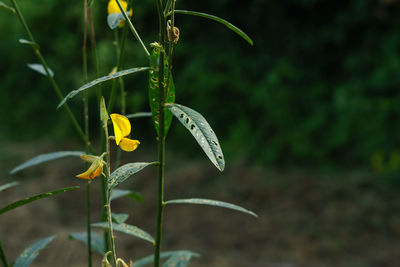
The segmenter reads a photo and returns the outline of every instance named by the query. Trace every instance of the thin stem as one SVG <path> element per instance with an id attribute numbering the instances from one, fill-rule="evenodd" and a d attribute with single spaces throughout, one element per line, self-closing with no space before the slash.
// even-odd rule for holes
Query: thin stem
<path id="1" fill-rule="evenodd" d="M 118 48 L 118 39 L 116 34 L 115 39 L 116 43 L 117 42 L 116 46 L 117 62 L 117 71 L 121 71 L 123 64 L 123 58 L 125 50 L 125 46 L 127 35 L 127 26 L 125 25 L 123 29 L 121 43 L 119 49 Z M 113 79 L 111 92 L 107 107 L 107 112 L 111 113 L 114 105 L 116 92 L 116 79 Z M 121 93 L 121 105 L 122 109 L 124 109 L 125 101 L 125 93 L 123 85 L 123 79 L 121 76 L 119 79 L 120 83 Z M 122 80 L 122 84 L 121 86 L 121 82 Z"/>
<path id="2" fill-rule="evenodd" d="M 120 9 L 120 10 L 128 24 L 132 32 L 135 37 L 139 42 L 143 48 L 147 56 L 150 57 L 150 54 L 147 49 L 140 37 L 133 25 L 125 11 L 122 6 L 119 0 L 116 0 L 117 3 Z"/>
<path id="3" fill-rule="evenodd" d="M 91 7 L 89 8 L 88 9 L 89 20 L 90 28 L 90 41 L 92 50 L 93 60 L 93 64 L 95 68 L 96 74 L 96 78 L 100 77 L 99 64 L 97 52 L 97 47 L 96 43 L 95 32 L 93 16 L 92 7 Z M 100 99 L 102 95 L 102 88 L 101 84 L 98 84 L 97 87 L 98 88 L 97 93 L 98 102 L 100 102 Z"/>
<path id="4" fill-rule="evenodd" d="M 91 193 L 90 186 L 90 181 L 88 181 L 86 187 L 86 196 L 87 212 L 86 217 L 87 215 L 87 237 L 88 257 L 88 266 L 91 267 L 92 265 L 92 250 L 91 239 L 92 241 L 91 234 L 91 204 L 90 197 Z"/>
<path id="5" fill-rule="evenodd" d="M 2 264 L 3 262 L 4 267 L 9 267 L 9 264 L 4 250 L 2 244 L 0 240 L 0 257 Z"/>
<path id="6" fill-rule="evenodd" d="M 38 46 L 33 45 L 32 47 L 38 59 L 42 65 L 51 84 L 54 90 L 58 96 L 61 101 L 64 97 L 56 82 L 52 76 L 50 75 L 50 71 L 48 66 L 39 49 Z M 25 30 L 31 42 L 36 43 L 36 42 L 23 16 L 16 1 L 17 0 L 11 0 L 13 6 L 19 19 Z M 81 138 L 86 144 L 88 141 L 81 127 L 77 121 L 68 104 L 65 104 L 64 107 L 74 126 L 76 130 Z M 90 152 L 95 153 L 94 149 L 90 144 Z"/>
<path id="7" fill-rule="evenodd" d="M 91 210 L 90 185 L 90 181 L 88 181 L 86 187 L 86 213 L 87 243 L 88 263 L 88 267 L 92 267 L 92 253 L 91 230 Z M 88 5 L 87 0 L 84 0 L 84 14 L 83 37 L 83 44 L 82 48 L 83 58 L 83 83 L 87 83 L 88 79 L 87 60 L 87 13 Z M 85 134 L 88 141 L 86 144 L 86 153 L 90 152 L 89 151 L 89 118 L 88 95 L 86 91 L 83 98 L 84 106 L 84 114 Z"/>
<path id="8" fill-rule="evenodd" d="M 114 262 L 114 266 L 117 266 L 116 257 L 115 247 L 113 231 L 112 225 L 111 206 L 111 189 L 107 187 L 107 215 L 109 227 L 109 235 L 111 247 L 113 262 Z M 106 160 L 107 168 L 107 179 L 109 178 L 111 174 L 110 155 L 110 144 L 108 130 L 107 126 L 105 126 L 104 129 L 106 141 L 106 145 L 107 161 Z"/>
<path id="9" fill-rule="evenodd" d="M 165 147 L 164 102 L 164 95 L 165 91 L 164 84 L 164 61 L 165 53 L 163 47 L 160 51 L 160 55 L 158 75 L 159 103 L 159 116 L 158 121 L 159 125 L 158 142 L 158 155 L 159 159 L 158 172 L 157 214 L 156 229 L 156 240 L 154 252 L 154 267 L 160 267 L 160 256 L 162 236 L 163 213 L 164 203 L 164 179 L 165 157 Z M 160 43 L 165 46 L 165 20 L 163 15 L 162 6 L 161 0 L 156 0 L 157 4 L 157 8 L 159 20 L 159 35 Z"/>

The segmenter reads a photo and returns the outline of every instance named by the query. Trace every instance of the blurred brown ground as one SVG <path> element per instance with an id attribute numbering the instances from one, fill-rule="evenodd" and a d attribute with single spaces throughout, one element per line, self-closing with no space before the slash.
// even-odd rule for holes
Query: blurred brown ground
<path id="1" fill-rule="evenodd" d="M 163 250 L 187 249 L 200 253 L 202 257 L 193 259 L 190 266 L 197 267 L 214 266 L 229 267 L 349 266 L 400 266 L 400 198 L 393 188 L 383 185 L 374 175 L 359 171 L 353 171 L 328 175 L 307 171 L 276 171 L 257 168 L 248 168 L 243 161 L 228 162 L 225 172 L 219 173 L 205 157 L 201 160 L 187 159 L 168 151 L 166 177 L 166 199 L 193 197 L 209 198 L 238 204 L 259 214 L 259 219 L 234 211 L 209 206 L 170 205 L 165 210 Z M 86 266 L 86 248 L 81 242 L 68 240 L 68 233 L 85 231 L 85 182 L 73 177 L 84 169 L 81 162 L 74 158 L 63 159 L 28 169 L 12 177 L 7 173 L 16 165 L 38 154 L 60 150 L 60 144 L 37 143 L 33 144 L 18 143 L 4 145 L 0 169 L 1 184 L 15 180 L 22 182 L 19 186 L 1 192 L 0 205 L 2 206 L 25 197 L 64 187 L 80 185 L 80 189 L 35 202 L 0 216 L 0 238 L 11 262 L 23 249 L 39 239 L 56 234 L 57 238 L 42 252 L 32 266 Z M 127 198 L 115 200 L 112 207 L 114 213 L 129 213 L 128 223 L 133 224 L 149 232 L 154 233 L 156 199 L 156 169 L 148 168 L 120 186 L 121 189 L 131 189 L 143 193 L 144 203 L 139 203 Z M 118 257 L 134 260 L 152 253 L 152 246 L 147 242 L 116 232 Z M 100 221 L 100 183 L 99 179 L 92 181 L 92 222 Z M 124 161 L 154 161 L 155 155 L 142 151 L 124 155 Z M 94 266 L 100 266 L 101 255 L 94 253 Z M 62 144 L 68 148 L 77 144 Z"/>

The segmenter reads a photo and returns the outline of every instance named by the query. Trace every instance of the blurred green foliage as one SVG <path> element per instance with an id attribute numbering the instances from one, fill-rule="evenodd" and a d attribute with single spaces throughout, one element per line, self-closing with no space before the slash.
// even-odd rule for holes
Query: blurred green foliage
<path id="1" fill-rule="evenodd" d="M 242 29 L 255 41 L 253 47 L 222 25 L 196 17 L 176 15 L 176 24 L 181 30 L 180 40 L 175 50 L 174 65 L 174 77 L 177 93 L 176 103 L 182 103 L 202 113 L 214 128 L 228 157 L 242 157 L 262 164 L 286 164 L 316 166 L 349 166 L 368 165 L 377 170 L 378 165 L 394 167 L 390 156 L 398 153 L 400 142 L 400 96 L 398 88 L 400 84 L 400 1 L 384 1 L 360 0 L 338 1 L 308 0 L 272 1 L 254 0 L 238 2 L 231 0 L 205 0 L 201 1 L 177 1 L 177 8 L 204 12 L 220 16 Z M 0 85 L 1 134 L 10 139 L 31 138 L 36 135 L 61 137 L 74 134 L 65 114 L 55 110 L 58 100 L 45 79 L 27 68 L 26 63 L 36 62 L 30 48 L 17 42 L 26 36 L 16 18 L 6 10 L 0 10 L 0 29 L 2 40 L 0 44 L 0 70 L 2 74 Z M 20 0 L 21 7 L 45 56 L 65 94 L 81 85 L 82 2 L 44 0 L 39 2 Z M 101 75 L 108 74 L 116 63 L 115 50 L 113 44 L 114 33 L 106 26 L 106 1 L 98 0 L 94 3 L 97 41 Z M 146 44 L 158 39 L 155 2 L 147 0 L 133 2 L 133 21 Z M 128 112 L 148 111 L 146 74 L 126 78 L 128 93 Z M 134 38 L 130 35 L 124 67 L 147 66 L 148 62 Z M 184 130 L 172 127 L 170 137 L 174 148 L 191 139 Z M 82 105 L 78 98 L 70 102 L 78 115 Z M 154 130 L 147 126 L 137 134 L 145 136 Z M 110 83 L 105 83 L 103 90 L 109 92 Z M 96 108 L 92 110 L 94 118 L 98 117 Z M 91 78 L 95 77 L 91 66 Z"/>

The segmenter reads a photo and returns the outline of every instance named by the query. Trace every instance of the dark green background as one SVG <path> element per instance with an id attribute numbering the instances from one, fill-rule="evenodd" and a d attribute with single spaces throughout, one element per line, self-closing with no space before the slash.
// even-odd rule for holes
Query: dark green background
<path id="1" fill-rule="evenodd" d="M 184 15 L 176 15 L 176 25 L 180 28 L 181 38 L 175 49 L 174 66 L 174 77 L 177 93 L 176 102 L 189 106 L 203 114 L 216 131 L 228 159 L 238 158 L 258 164 L 308 166 L 330 168 L 364 166 L 378 171 L 395 170 L 399 164 L 399 105 L 400 63 L 399 58 L 400 36 L 400 5 L 395 1 L 370 1 L 364 0 L 342 1 L 261 1 L 206 0 L 202 1 L 177 1 L 177 8 L 205 12 L 225 18 L 246 32 L 254 41 L 253 47 L 221 24 L 201 18 Z M 17 19 L 5 9 L 0 9 L 0 41 L 0 113 L 1 137 L 5 140 L 28 140 L 52 138 L 56 141 L 77 137 L 64 111 L 55 111 L 58 100 L 46 78 L 28 69 L 25 64 L 38 62 L 29 46 L 20 44 L 17 39 L 27 37 Z M 82 85 L 82 12 L 81 1 L 25 1 L 20 1 L 21 8 L 64 94 Z M 96 33 L 101 76 L 108 74 L 116 63 L 112 32 L 106 25 L 106 1 L 94 0 Z M 158 39 L 157 32 L 156 8 L 153 1 L 134 1 L 133 21 L 146 44 Z M 149 110 L 147 102 L 147 74 L 142 73 L 126 77 L 128 96 L 128 113 Z M 169 136 L 169 146 L 174 149 L 186 149 L 190 156 L 201 152 L 184 128 L 175 121 Z M 137 42 L 130 34 L 124 67 L 147 66 L 148 62 Z M 150 122 L 138 121 L 134 124 L 134 136 L 151 143 L 150 134 L 154 133 Z M 97 132 L 97 106 L 94 93 L 91 98 L 92 128 L 93 138 Z M 77 115 L 81 114 L 82 104 L 77 96 L 70 104 Z M 103 90 L 108 94 L 111 83 L 104 83 Z M 95 78 L 93 65 L 89 64 L 91 79 Z"/>

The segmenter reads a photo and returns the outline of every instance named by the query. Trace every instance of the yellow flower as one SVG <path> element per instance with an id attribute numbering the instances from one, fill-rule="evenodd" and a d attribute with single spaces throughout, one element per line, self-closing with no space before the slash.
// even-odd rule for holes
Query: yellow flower
<path id="1" fill-rule="evenodd" d="M 137 148 L 140 143 L 138 140 L 133 140 L 129 138 L 128 137 L 131 131 L 131 125 L 127 117 L 124 116 L 119 114 L 114 113 L 110 115 L 113 125 L 116 144 L 120 146 L 122 150 L 129 152 L 133 151 Z"/>
<path id="2" fill-rule="evenodd" d="M 105 154 L 101 155 L 103 156 L 97 157 L 99 156 L 85 155 L 80 155 L 81 159 L 87 162 L 92 163 L 86 172 L 76 175 L 77 178 L 91 180 L 98 176 L 102 174 L 103 165 L 106 163 L 102 160 Z"/>
<path id="3" fill-rule="evenodd" d="M 116 1 L 117 0 L 111 0 L 108 2 L 107 11 L 108 15 L 116 13 L 121 13 L 121 11 Z M 120 0 L 119 2 L 124 10 L 127 11 L 127 1 L 123 0 Z M 127 13 L 130 19 L 131 18 L 133 12 L 131 8 Z M 124 25 L 124 21 L 120 21 L 118 25 L 120 27 L 122 27 Z"/>

